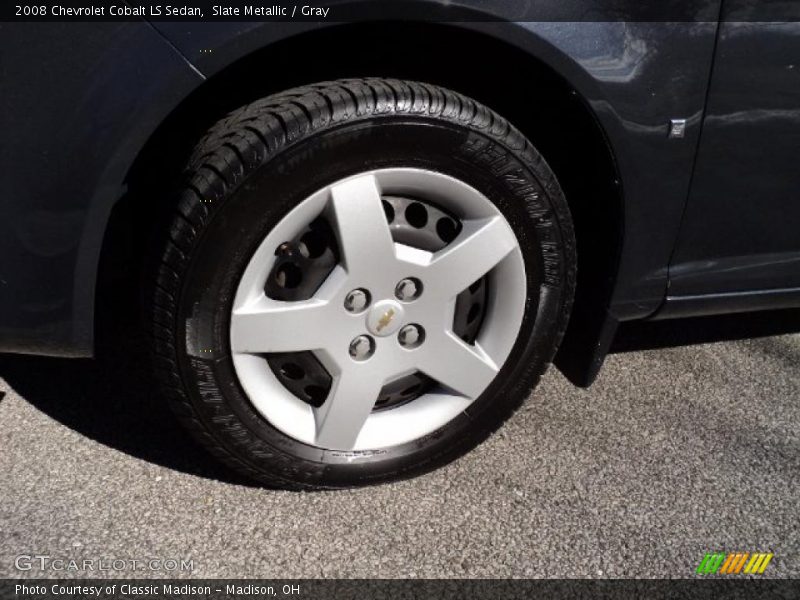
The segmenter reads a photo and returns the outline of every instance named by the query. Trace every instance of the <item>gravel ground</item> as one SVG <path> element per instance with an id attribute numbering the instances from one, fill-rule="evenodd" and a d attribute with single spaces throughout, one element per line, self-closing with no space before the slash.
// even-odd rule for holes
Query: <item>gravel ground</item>
<path id="1" fill-rule="evenodd" d="M 22 575 L 13 568 L 18 554 L 47 554 L 55 558 L 144 559 L 151 557 L 192 559 L 195 577 L 690 577 L 706 551 L 774 551 L 767 576 L 799 577 L 800 435 L 800 334 L 611 355 L 597 383 L 588 390 L 576 389 L 552 368 L 534 395 L 504 428 L 474 452 L 446 468 L 414 480 L 355 491 L 306 494 L 260 490 L 219 467 L 185 436 L 136 370 L 91 362 L 9 356 L 0 358 L 0 454 L 0 577 L 43 575 L 35 570 Z"/>

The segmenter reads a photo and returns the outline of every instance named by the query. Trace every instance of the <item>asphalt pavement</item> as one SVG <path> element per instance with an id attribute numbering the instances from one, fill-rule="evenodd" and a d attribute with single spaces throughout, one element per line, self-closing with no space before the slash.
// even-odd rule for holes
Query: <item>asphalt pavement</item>
<path id="1" fill-rule="evenodd" d="M 745 340 L 626 352 L 610 356 L 598 382 L 588 390 L 575 388 L 553 368 L 526 404 L 496 435 L 466 457 L 432 474 L 395 484 L 342 492 L 296 493 L 261 489 L 217 466 L 181 430 L 145 378 L 132 364 L 4 356 L 0 365 L 0 577 L 35 576 L 356 577 L 690 577 L 707 551 L 770 551 L 775 555 L 764 576 L 800 577 L 800 333 Z M 30 554 L 77 562 L 105 560 L 106 570 L 72 572 L 44 569 L 17 570 L 18 557 Z M 151 560 L 185 560 L 185 570 L 149 566 L 108 570 L 109 565 Z"/>

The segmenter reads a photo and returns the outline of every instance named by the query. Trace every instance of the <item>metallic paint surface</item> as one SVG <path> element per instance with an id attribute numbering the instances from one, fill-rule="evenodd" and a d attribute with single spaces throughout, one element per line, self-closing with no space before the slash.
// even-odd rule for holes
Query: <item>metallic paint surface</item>
<path id="1" fill-rule="evenodd" d="M 95 280 L 104 231 L 111 208 L 124 192 L 124 178 L 135 157 L 155 127 L 191 88 L 203 80 L 172 47 L 146 23 L 3 24 L 0 28 L 0 178 L 3 190 L 0 205 L 0 350 L 85 357 L 92 354 Z"/>
<path id="2" fill-rule="evenodd" d="M 704 106 L 717 26 L 716 22 L 645 23 L 612 21 L 584 22 L 468 22 L 451 24 L 501 39 L 539 59 L 561 75 L 592 108 L 606 135 L 618 165 L 625 206 L 625 241 L 610 313 L 621 320 L 650 316 L 664 299 L 667 285 L 667 266 L 685 205 Z M 308 30 L 308 24 L 277 30 L 271 23 L 210 23 L 190 28 L 173 22 L 155 24 L 206 76 L 213 76 L 219 69 L 278 39 Z M 668 137 L 671 118 L 687 118 L 685 137 L 677 140 Z M 709 0 L 702 5 L 704 15 L 718 15 L 720 1 Z M 603 15 L 603 2 L 584 2 L 588 9 Z"/>
<path id="3" fill-rule="evenodd" d="M 170 112 L 208 77 L 257 50 L 286 37 L 333 24 L 295 23 L 137 23 L 0 25 L 0 130 L 0 174 L 4 185 L 0 216 L 0 350 L 87 356 L 92 352 L 96 268 L 108 215 L 124 191 L 124 177 L 149 136 Z M 618 3 L 612 15 L 602 0 L 581 0 L 588 14 L 597 14 L 598 22 L 463 22 L 450 24 L 497 38 L 528 53 L 560 74 L 591 107 L 607 138 L 616 162 L 624 204 L 624 244 L 609 316 L 619 321 L 653 315 L 667 294 L 668 265 L 686 203 L 703 114 L 717 29 L 713 20 L 669 23 L 624 22 L 618 19 L 637 2 Z M 788 64 L 767 66 L 758 86 L 714 95 L 694 193 L 673 272 L 678 287 L 713 270 L 705 259 L 719 261 L 719 284 L 731 288 L 730 278 L 743 273 L 759 285 L 796 275 L 796 250 L 789 225 L 797 219 L 796 204 L 779 195 L 798 186 L 786 163 L 763 156 L 755 165 L 772 173 L 773 193 L 761 195 L 761 213 L 746 201 L 753 195 L 719 194 L 733 200 L 721 206 L 718 199 L 695 201 L 704 194 L 704 171 L 739 169 L 734 161 L 716 163 L 714 156 L 704 154 L 706 141 L 713 150 L 713 135 L 739 135 L 735 120 L 747 122 L 749 144 L 778 141 L 772 152 L 785 156 L 796 140 L 786 126 L 792 123 L 792 91 L 758 100 L 759 89 L 783 85 L 775 77 L 791 75 Z M 760 48 L 780 54 L 782 42 L 796 48 L 796 24 L 775 34 L 775 26 L 751 24 L 748 28 L 725 26 L 722 49 L 730 36 L 744 35 L 743 57 L 715 75 L 715 86 L 750 79 L 758 72 L 758 60 L 744 60 Z M 714 204 L 730 218 L 737 211 L 759 231 L 778 220 L 776 234 L 765 237 L 738 237 L 724 251 L 715 247 L 737 230 L 728 226 L 707 237 L 703 223 Z M 676 118 L 688 119 L 684 139 L 668 139 L 669 121 Z M 718 14 L 721 0 L 707 0 L 693 4 L 702 18 Z M 766 270 L 755 255 L 779 257 Z M 684 251 L 700 233 L 700 254 Z M 758 186 L 758 177 L 746 176 L 747 186 Z M 733 3 L 732 16 L 746 9 Z M 491 3 L 475 3 L 491 12 Z"/>
<path id="4" fill-rule="evenodd" d="M 670 296 L 697 296 L 800 287 L 800 169 L 798 165 L 800 146 L 800 21 L 785 23 L 725 22 L 722 26 L 697 164 L 686 214 L 670 270 Z"/>

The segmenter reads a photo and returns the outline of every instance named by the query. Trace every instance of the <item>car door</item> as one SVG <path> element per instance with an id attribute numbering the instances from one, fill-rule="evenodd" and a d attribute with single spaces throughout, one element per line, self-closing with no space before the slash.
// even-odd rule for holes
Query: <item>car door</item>
<path id="1" fill-rule="evenodd" d="M 785 306 L 800 304 L 800 285 L 800 93 L 800 8 L 797 3 L 755 3 L 748 0 L 727 0 L 720 26 L 705 115 L 687 207 L 671 263 L 668 308 L 694 296 L 707 312 L 715 312 L 714 296 L 728 304 L 736 296 L 741 308 L 767 308 L 777 300 Z M 696 297 L 712 295 L 699 302 Z"/>

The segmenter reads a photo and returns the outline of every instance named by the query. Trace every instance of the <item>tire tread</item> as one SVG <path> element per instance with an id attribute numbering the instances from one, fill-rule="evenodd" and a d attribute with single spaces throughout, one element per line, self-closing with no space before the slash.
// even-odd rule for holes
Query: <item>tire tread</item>
<path id="1" fill-rule="evenodd" d="M 182 274 L 187 268 L 194 245 L 227 196 L 252 172 L 281 150 L 308 136 L 342 124 L 389 115 L 426 115 L 478 130 L 522 159 L 549 195 L 563 200 L 551 203 L 567 257 L 562 281 L 560 313 L 555 336 L 557 341 L 540 372 L 531 379 L 536 384 L 549 365 L 566 328 L 574 291 L 575 273 L 575 243 L 571 220 L 559 184 L 539 153 L 513 125 L 486 107 L 453 91 L 430 84 L 392 79 L 365 78 L 333 81 L 298 87 L 251 103 L 231 113 L 211 127 L 192 153 L 184 172 L 184 186 L 179 194 L 169 234 L 152 280 L 149 309 L 147 313 L 156 374 L 174 412 L 182 423 L 213 455 L 241 473 L 268 485 L 296 489 L 320 489 L 326 486 L 299 483 L 291 477 L 293 470 L 288 464 L 281 468 L 285 474 L 265 473 L 239 457 L 229 442 L 221 440 L 200 416 L 181 380 L 176 340 L 178 304 L 181 293 Z M 482 441 L 514 413 L 512 409 L 503 420 L 482 431 Z M 256 448 L 254 440 L 240 439 L 237 443 Z M 519 395 L 520 405 L 526 396 L 523 389 Z M 267 447 L 262 445 L 260 452 L 269 454 Z"/>

